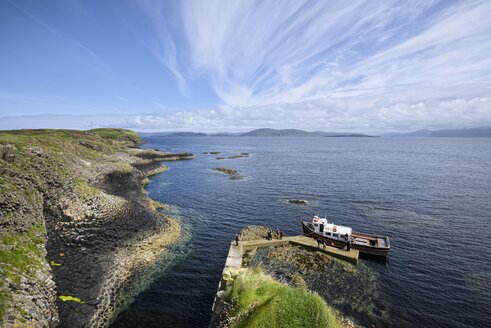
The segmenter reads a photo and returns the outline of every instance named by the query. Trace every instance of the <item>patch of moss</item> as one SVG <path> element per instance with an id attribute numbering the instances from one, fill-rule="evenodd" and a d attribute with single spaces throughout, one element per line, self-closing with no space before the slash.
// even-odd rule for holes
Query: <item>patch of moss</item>
<path id="1" fill-rule="evenodd" d="M 79 178 L 73 178 L 73 180 L 77 193 L 79 196 L 81 200 L 85 200 L 89 199 L 94 196 L 98 195 L 100 192 L 100 190 L 96 188 L 92 187 L 89 186 L 86 180 Z"/>
<path id="2" fill-rule="evenodd" d="M 37 270 L 43 267 L 44 261 L 44 255 L 42 246 L 45 241 L 45 231 L 44 226 L 39 222 L 29 227 L 24 233 L 17 233 L 1 232 L 0 239 L 3 245 L 10 246 L 5 249 L 0 249 L 0 259 L 1 269 L 4 276 L 0 283 L 0 318 L 2 318 L 7 304 L 12 300 L 12 296 L 5 288 L 5 278 L 9 279 L 15 284 L 20 283 L 22 276 L 27 276 L 34 277 Z"/>
<path id="3" fill-rule="evenodd" d="M 26 232 L 18 234 L 6 233 L 2 235 L 1 239 L 4 244 L 11 246 L 11 249 L 0 249 L 0 261 L 7 277 L 16 283 L 20 282 L 21 276 L 20 274 L 27 274 L 32 276 L 35 271 L 42 266 L 44 261 L 42 248 L 40 246 L 45 243 L 44 231 L 44 227 L 37 225 L 32 225 Z"/>
<path id="4" fill-rule="evenodd" d="M 68 301 L 72 301 L 77 302 L 81 304 L 85 304 L 86 302 L 77 297 L 75 297 L 67 295 L 61 295 L 60 294 L 59 299 L 65 302 Z"/>

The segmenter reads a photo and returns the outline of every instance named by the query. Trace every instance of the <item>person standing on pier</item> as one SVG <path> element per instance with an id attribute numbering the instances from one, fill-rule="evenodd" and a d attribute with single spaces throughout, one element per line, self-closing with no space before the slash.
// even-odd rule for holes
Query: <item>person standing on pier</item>
<path id="1" fill-rule="evenodd" d="M 351 246 L 351 242 L 350 237 L 348 234 L 345 234 L 345 238 L 347 243 L 346 249 L 347 247 L 347 251 L 350 251 Z"/>
<path id="2" fill-rule="evenodd" d="M 236 246 L 238 246 L 239 241 L 239 237 L 237 233 L 235 237 Z"/>

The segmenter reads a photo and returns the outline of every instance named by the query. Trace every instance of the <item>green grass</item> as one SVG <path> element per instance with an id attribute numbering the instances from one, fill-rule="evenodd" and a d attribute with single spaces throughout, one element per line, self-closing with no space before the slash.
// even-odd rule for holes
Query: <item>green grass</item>
<path id="1" fill-rule="evenodd" d="M 9 250 L 0 250 L 0 262 L 2 265 L 7 277 L 11 278 L 16 283 L 20 282 L 20 277 L 19 273 L 27 274 L 32 273 L 41 266 L 44 261 L 43 252 L 38 246 L 45 243 L 45 232 L 44 227 L 39 223 L 28 228 L 26 232 L 18 234 L 5 233 L 0 237 L 3 245 L 13 246 L 13 249 Z"/>
<path id="2" fill-rule="evenodd" d="M 132 131 L 123 129 L 121 129 L 97 128 L 99 129 L 94 129 L 86 131 L 92 134 L 98 135 L 104 138 L 117 140 L 120 141 L 130 141 L 135 143 L 139 143 L 142 141 L 141 140 L 138 134 Z"/>
<path id="3" fill-rule="evenodd" d="M 340 323 L 332 311 L 321 297 L 303 288 L 296 288 L 280 283 L 257 269 L 248 269 L 235 278 L 230 295 L 236 303 L 229 313 L 229 317 L 238 317 L 232 324 L 233 328 L 252 327 L 269 327 L 273 328 L 304 327 L 324 327 L 341 327 Z"/>
<path id="4" fill-rule="evenodd" d="M 81 200 L 87 200 L 94 196 L 98 195 L 100 192 L 100 190 L 96 188 L 92 187 L 88 185 L 86 180 L 79 178 L 73 178 L 73 180 L 77 193 L 79 196 Z"/>
<path id="5" fill-rule="evenodd" d="M 12 282 L 16 284 L 20 283 L 23 275 L 34 277 L 36 270 L 42 267 L 44 263 L 44 255 L 41 246 L 45 241 L 45 230 L 43 224 L 39 223 L 28 228 L 26 232 L 18 234 L 14 234 L 6 232 L 0 233 L 0 240 L 3 245 L 8 246 L 12 246 L 13 249 L 0 249 L 0 256 L 1 271 L 4 276 L 0 282 L 0 318 L 3 318 L 5 311 L 6 304 L 11 301 L 12 297 L 5 288 L 5 282 L 4 278 L 9 278 Z"/>
<path id="6" fill-rule="evenodd" d="M 85 131 L 77 130 L 53 129 L 40 129 L 18 130 L 12 130 L 0 131 L 0 143 L 8 143 L 16 145 L 18 147 L 22 147 L 28 144 L 33 145 L 39 144 L 47 146 L 51 143 L 66 141 L 85 141 L 97 143 L 101 146 L 105 143 L 116 141 L 123 143 L 130 143 L 137 144 L 141 143 L 141 139 L 138 134 L 132 131 L 123 129 L 94 129 Z"/>
<path id="7" fill-rule="evenodd" d="M 83 304 L 85 304 L 85 301 L 81 300 L 80 298 L 71 296 L 70 296 L 63 295 L 59 296 L 59 299 L 65 302 L 68 301 L 74 301 Z"/>

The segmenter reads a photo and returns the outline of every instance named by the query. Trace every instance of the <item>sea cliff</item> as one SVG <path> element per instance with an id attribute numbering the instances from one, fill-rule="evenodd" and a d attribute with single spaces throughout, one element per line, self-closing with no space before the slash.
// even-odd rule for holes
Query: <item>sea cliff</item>
<path id="1" fill-rule="evenodd" d="M 66 327 L 106 327 L 130 297 L 136 280 L 141 279 L 165 251 L 166 247 L 180 239 L 180 226 L 176 220 L 162 215 L 157 209 L 163 205 L 150 199 L 144 189 L 148 176 L 166 170 L 162 161 L 194 158 L 192 154 L 171 154 L 135 148 L 142 142 L 136 133 L 119 129 L 97 129 L 87 131 L 45 130 L 1 131 L 0 139 L 0 325 L 8 327 L 29 325 L 43 327 L 61 326 Z"/>

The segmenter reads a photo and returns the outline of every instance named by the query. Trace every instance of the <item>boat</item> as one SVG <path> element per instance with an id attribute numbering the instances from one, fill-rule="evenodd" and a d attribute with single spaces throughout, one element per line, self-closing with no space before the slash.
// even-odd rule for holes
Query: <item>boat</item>
<path id="1" fill-rule="evenodd" d="M 347 248 L 348 244 L 350 243 L 351 248 L 357 249 L 361 253 L 379 256 L 387 256 L 390 249 L 390 242 L 388 237 L 373 234 L 353 232 L 351 227 L 336 225 L 325 218 L 321 218 L 315 215 L 311 222 L 307 221 L 302 221 L 303 230 L 305 235 L 326 243 L 329 246 L 340 248 Z"/>

